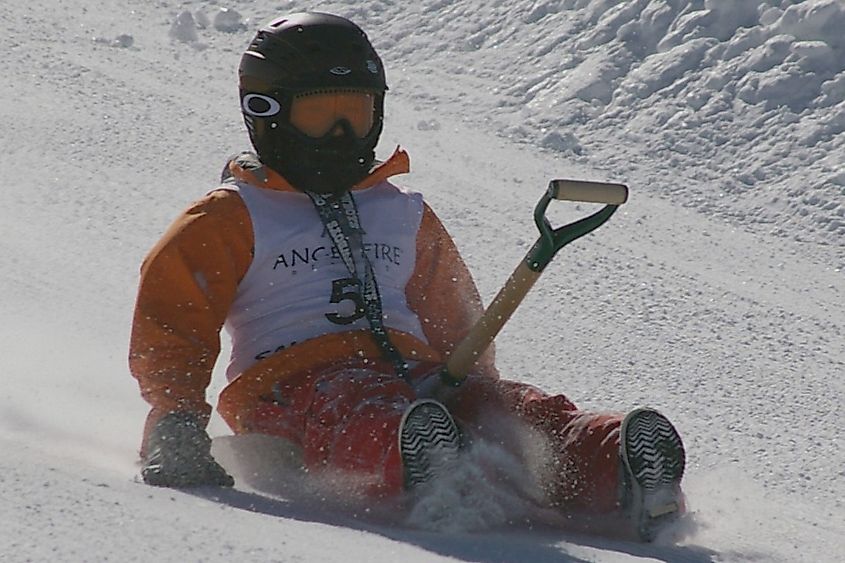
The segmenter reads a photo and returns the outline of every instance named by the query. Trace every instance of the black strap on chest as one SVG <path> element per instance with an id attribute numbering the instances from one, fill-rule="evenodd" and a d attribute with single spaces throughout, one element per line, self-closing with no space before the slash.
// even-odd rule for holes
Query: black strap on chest
<path id="1" fill-rule="evenodd" d="M 364 249 L 363 232 L 356 203 L 351 193 L 347 191 L 339 195 L 329 195 L 306 191 L 314 206 L 337 252 L 352 277 L 358 281 L 364 306 L 364 313 L 369 323 L 372 334 L 384 358 L 391 362 L 397 374 L 401 377 L 407 379 L 409 367 L 399 351 L 391 341 L 384 325 L 382 302 L 372 264 Z"/>

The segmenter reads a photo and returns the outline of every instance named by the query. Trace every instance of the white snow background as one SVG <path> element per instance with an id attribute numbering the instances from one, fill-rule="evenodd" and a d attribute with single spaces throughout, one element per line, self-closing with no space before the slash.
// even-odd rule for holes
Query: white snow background
<path id="1" fill-rule="evenodd" d="M 0 258 L 0 561 L 845 561 L 845 455 L 842 444 L 845 358 L 845 3 L 841 0 L 586 0 L 254 1 L 4 0 L 0 5 Z M 249 147 L 238 109 L 236 74 L 239 57 L 258 25 L 274 15 L 315 8 L 351 17 L 367 31 L 388 68 L 387 126 L 378 151 L 384 158 L 399 143 L 411 153 L 413 173 L 398 182 L 424 193 L 457 240 L 488 303 L 537 236 L 531 213 L 551 177 L 627 182 L 632 199 L 601 229 L 563 250 L 497 340 L 502 374 L 566 394 L 585 408 L 623 410 L 646 404 L 665 411 L 683 433 L 688 451 L 687 490 L 692 522 L 685 538 L 648 545 L 592 537 L 520 523 L 520 508 L 478 479 L 474 504 L 449 506 L 447 522 L 334 503 L 285 471 L 283 461 L 252 460 L 278 485 L 275 495 L 255 488 L 234 459 L 239 447 L 218 417 L 210 425 L 217 453 L 239 480 L 236 490 L 183 492 L 149 487 L 137 481 L 136 451 L 146 410 L 125 362 L 139 263 L 179 210 L 214 186 L 227 155 Z M 549 216 L 561 222 L 588 212 L 588 207 L 554 202 Z M 218 369 L 210 397 L 223 388 L 223 372 Z M 240 449 L 261 452 L 261 442 Z"/>

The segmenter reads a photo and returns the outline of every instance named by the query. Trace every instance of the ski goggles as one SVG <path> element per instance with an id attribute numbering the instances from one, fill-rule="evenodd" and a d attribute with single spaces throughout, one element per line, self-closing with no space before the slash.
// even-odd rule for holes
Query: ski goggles
<path id="1" fill-rule="evenodd" d="M 291 104 L 289 120 L 291 125 L 309 137 L 320 138 L 332 133 L 344 120 L 357 138 L 365 138 L 374 125 L 375 106 L 375 93 L 359 91 L 328 91 L 301 94 L 294 96 Z"/>

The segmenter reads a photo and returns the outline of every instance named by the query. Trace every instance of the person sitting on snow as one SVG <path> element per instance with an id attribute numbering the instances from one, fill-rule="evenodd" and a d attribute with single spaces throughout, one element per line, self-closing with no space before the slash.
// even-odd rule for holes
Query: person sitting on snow
<path id="1" fill-rule="evenodd" d="M 144 482 L 162 487 L 233 486 L 233 478 L 212 458 L 206 427 L 211 410 L 205 395 L 220 348 L 220 331 L 225 326 L 232 339 L 232 355 L 217 409 L 235 434 L 260 433 L 283 438 L 299 446 L 308 471 L 337 470 L 359 477 L 373 496 L 393 495 L 431 480 L 473 439 L 495 440 L 519 453 L 504 432 L 489 436 L 490 421 L 512 419 L 535 429 L 548 443 L 554 477 L 545 487 L 546 503 L 568 513 L 615 519 L 644 539 L 651 539 L 659 525 L 684 511 L 680 483 L 685 464 L 681 438 L 667 419 L 654 410 L 640 409 L 625 415 L 583 412 L 563 395 L 549 395 L 531 385 L 499 378 L 491 348 L 478 361 L 469 377 L 457 388 L 435 386 L 445 360 L 483 312 L 478 292 L 456 245 L 422 195 L 398 188 L 389 179 L 410 169 L 408 155 L 399 148 L 383 163 L 373 156 L 383 125 L 386 79 L 382 62 L 363 31 L 351 21 L 329 14 L 303 13 L 277 19 L 260 29 L 242 57 L 239 70 L 240 105 L 254 151 L 231 158 L 224 170 L 221 184 L 182 213 L 147 256 L 142 266 L 130 347 L 130 368 L 150 409 L 141 449 Z"/>

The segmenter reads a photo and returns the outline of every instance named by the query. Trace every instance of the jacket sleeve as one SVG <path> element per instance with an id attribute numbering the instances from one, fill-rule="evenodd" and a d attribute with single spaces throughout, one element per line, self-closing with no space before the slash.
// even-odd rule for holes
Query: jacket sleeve
<path id="1" fill-rule="evenodd" d="M 418 316 L 430 345 L 446 357 L 465 336 L 483 312 L 483 304 L 473 279 L 453 240 L 431 208 L 426 203 L 417 239 L 417 260 L 415 268 L 406 290 L 409 306 Z M 492 344 L 479 359 L 474 368 L 474 373 L 499 378 L 494 361 L 494 348 Z"/>
<path id="2" fill-rule="evenodd" d="M 130 371 L 138 381 L 142 396 L 152 407 L 147 419 L 141 451 L 143 456 L 148 433 L 162 416 L 174 411 L 191 412 L 206 423 L 212 409 L 206 400 L 205 391 L 210 382 L 212 370 L 220 350 L 220 332 L 238 285 L 250 265 L 253 245 L 252 227 L 244 203 L 234 191 L 218 190 L 198 201 L 179 216 L 147 256 L 142 265 L 131 336 L 129 356 Z"/>

